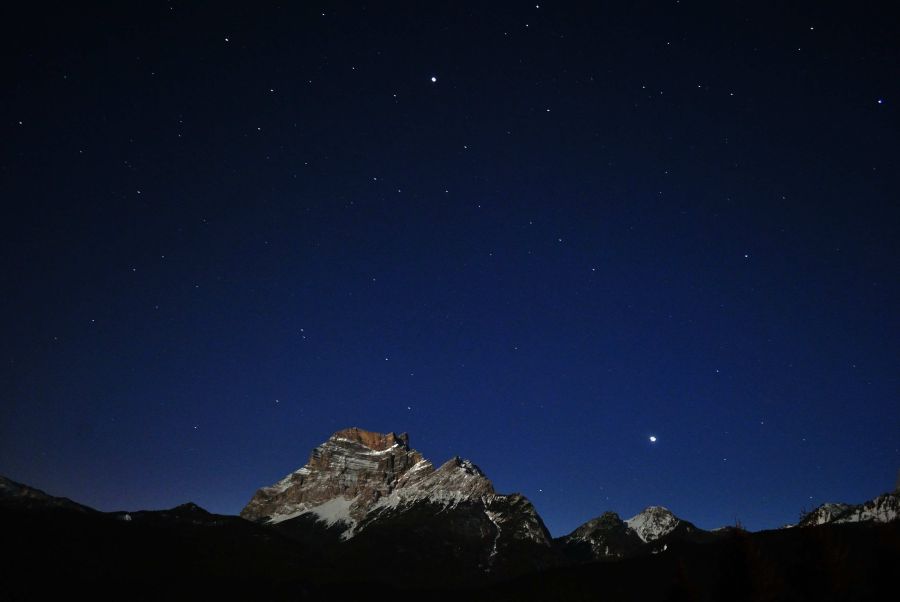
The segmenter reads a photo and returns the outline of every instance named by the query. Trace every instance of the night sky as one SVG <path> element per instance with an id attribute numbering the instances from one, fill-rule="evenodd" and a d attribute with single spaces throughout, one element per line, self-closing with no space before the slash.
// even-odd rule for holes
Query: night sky
<path id="1" fill-rule="evenodd" d="M 170 507 L 191 500 L 214 512 L 237 513 L 255 491 L 304 464 L 311 449 L 341 427 L 410 433 L 412 445 L 437 464 L 456 454 L 477 462 L 501 492 L 520 491 L 530 498 L 556 536 L 609 509 L 626 517 L 657 503 L 707 529 L 738 521 L 750 529 L 775 528 L 824 501 L 859 502 L 893 488 L 900 462 L 900 118 L 900 23 L 883 3 L 672 1 L 661 2 L 531 3 L 458 2 L 374 3 L 77 3 L 3 8 L 0 144 L 0 325 L 0 474 L 104 510 Z"/>

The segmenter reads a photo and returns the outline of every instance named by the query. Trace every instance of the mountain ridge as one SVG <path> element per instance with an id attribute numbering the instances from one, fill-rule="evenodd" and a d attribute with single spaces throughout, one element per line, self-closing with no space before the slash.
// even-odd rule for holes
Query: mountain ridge
<path id="1" fill-rule="evenodd" d="M 257 490 L 242 517 L 213 514 L 190 502 L 162 511 L 101 512 L 0 477 L 0 522 L 22 555 L 15 569 L 23 575 L 21 588 L 41 580 L 47 566 L 59 566 L 64 580 L 117 583 L 124 579 L 157 583 L 160 573 L 197 584 L 197 568 L 219 584 L 252 579 L 252 593 L 285 587 L 292 599 L 342 599 L 344 592 L 366 592 L 369 584 L 406 591 L 456 592 L 459 587 L 478 588 L 472 599 L 491 599 L 498 590 L 510 599 L 539 599 L 545 578 L 561 591 L 613 582 L 618 599 L 657 599 L 668 591 L 648 589 L 632 579 L 649 571 L 676 589 L 688 578 L 694 587 L 733 595 L 737 576 L 780 594 L 787 588 L 828 593 L 852 578 L 861 593 L 900 552 L 896 507 L 900 506 L 900 492 L 887 493 L 861 504 L 826 504 L 809 513 L 797 526 L 751 533 L 737 527 L 706 532 L 661 506 L 650 506 L 626 520 L 609 510 L 561 537 L 552 538 L 533 504 L 521 493 L 499 494 L 479 466 L 455 455 L 437 468 L 409 445 L 409 435 L 343 429 L 312 450 L 307 463 L 274 484 Z M 796 565 L 818 580 L 836 570 L 843 575 L 816 589 L 806 581 L 796 582 Z"/>

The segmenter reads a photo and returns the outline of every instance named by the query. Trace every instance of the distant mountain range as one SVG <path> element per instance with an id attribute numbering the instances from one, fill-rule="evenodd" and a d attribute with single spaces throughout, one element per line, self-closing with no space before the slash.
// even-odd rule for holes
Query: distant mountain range
<path id="1" fill-rule="evenodd" d="M 60 583 L 106 593 L 140 584 L 142 594 L 171 597 L 177 583 L 178 592 L 221 592 L 293 599 L 343 599 L 365 594 L 371 587 L 416 593 L 431 599 L 562 599 L 629 599 L 861 599 L 893 587 L 891 575 L 900 561 L 900 492 L 887 493 L 861 505 L 825 504 L 806 514 L 796 526 L 753 534 L 733 527 L 708 532 L 656 505 L 626 520 L 608 511 L 563 537 L 552 538 L 532 504 L 521 494 L 498 494 L 484 473 L 472 462 L 456 457 L 436 467 L 411 447 L 407 434 L 383 434 L 352 428 L 341 430 L 313 450 L 307 463 L 275 484 L 259 489 L 238 517 L 211 514 L 191 503 L 170 510 L 104 513 L 0 477 L 0 531 L 12 556 L 8 591 L 17 599 L 38 599 Z"/>

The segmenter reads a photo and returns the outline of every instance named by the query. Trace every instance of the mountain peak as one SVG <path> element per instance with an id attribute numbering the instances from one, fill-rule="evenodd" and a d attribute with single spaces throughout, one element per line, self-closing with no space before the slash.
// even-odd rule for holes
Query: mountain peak
<path id="1" fill-rule="evenodd" d="M 186 502 L 175 507 L 170 510 L 170 512 L 185 513 L 205 515 L 206 516 L 211 514 L 208 511 L 193 502 Z"/>
<path id="2" fill-rule="evenodd" d="M 407 451 L 409 450 L 409 438 L 407 433 L 396 434 L 392 432 L 384 434 L 365 430 L 355 427 L 352 427 L 335 432 L 329 439 L 330 441 L 341 440 L 351 441 L 362 445 L 374 451 L 384 451 L 396 445 Z"/>
<path id="3" fill-rule="evenodd" d="M 642 541 L 647 542 L 658 539 L 674 530 L 681 522 L 673 513 L 666 508 L 661 506 L 651 506 L 646 508 L 638 514 L 631 518 L 625 521 L 629 528 L 635 531 Z"/>
<path id="4" fill-rule="evenodd" d="M 568 537 L 576 539 L 584 539 L 598 531 L 607 531 L 626 528 L 625 524 L 617 513 L 612 511 L 606 511 L 600 516 L 585 523 L 572 532 Z"/>
<path id="5" fill-rule="evenodd" d="M 241 513 L 242 517 L 252 520 L 278 522 L 309 513 L 315 514 L 330 524 L 342 522 L 351 527 L 380 499 L 390 494 L 413 467 L 420 466 L 415 476 L 428 472 L 421 454 L 408 446 L 408 435 L 392 433 L 383 434 L 354 427 L 337 431 L 325 442 L 313 449 L 306 464 L 273 485 L 259 489 Z"/>

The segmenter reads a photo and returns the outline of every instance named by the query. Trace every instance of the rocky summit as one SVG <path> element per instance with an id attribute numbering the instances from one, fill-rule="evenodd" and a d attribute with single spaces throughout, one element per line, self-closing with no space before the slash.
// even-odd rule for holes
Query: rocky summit
<path id="1" fill-rule="evenodd" d="M 434 472 L 433 466 L 418 452 L 409 448 L 407 435 L 373 433 L 357 428 L 349 428 L 336 432 L 325 442 L 314 449 L 305 465 L 271 486 L 260 488 L 241 512 L 241 517 L 258 522 L 278 523 L 308 513 L 313 513 L 329 524 L 342 523 L 349 528 L 362 519 L 377 502 L 397 489 Z"/>

